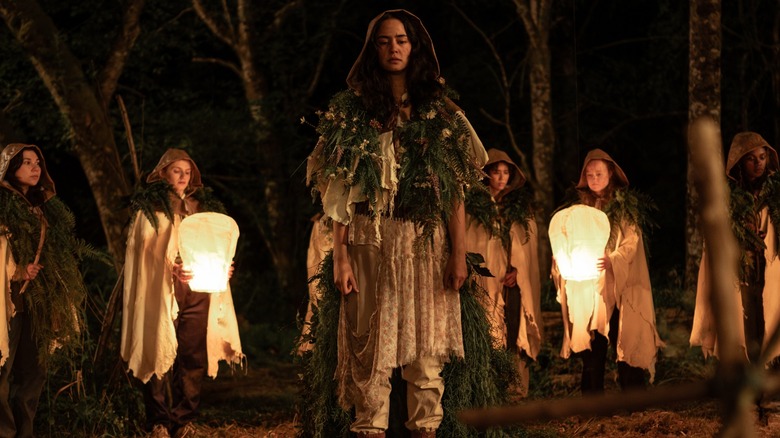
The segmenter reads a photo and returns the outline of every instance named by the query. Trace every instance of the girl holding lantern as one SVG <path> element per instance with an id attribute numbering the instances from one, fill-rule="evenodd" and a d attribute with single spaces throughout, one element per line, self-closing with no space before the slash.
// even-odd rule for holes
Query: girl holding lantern
<path id="1" fill-rule="evenodd" d="M 405 425 L 415 437 L 434 437 L 443 417 L 442 398 L 445 384 L 440 374 L 449 356 L 464 357 L 464 347 L 461 329 L 459 288 L 467 278 L 465 239 L 464 185 L 479 184 L 479 170 L 486 159 L 484 148 L 460 109 L 448 97 L 451 93 L 440 76 L 438 63 L 430 36 L 419 19 L 405 10 L 386 11 L 370 22 L 363 49 L 347 77 L 349 89 L 334 96 L 317 129 L 321 137 L 309 159 L 307 177 L 321 197 L 325 214 L 333 220 L 333 273 L 336 286 L 342 295 L 338 331 L 338 365 L 336 371 L 338 399 L 343 408 L 355 407 L 356 417 L 349 428 L 360 437 L 384 437 L 389 424 L 390 375 L 395 367 L 403 367 L 402 375 L 407 385 L 409 418 Z"/>
<path id="2" fill-rule="evenodd" d="M 574 306 L 578 301 L 577 297 L 566 295 L 574 292 L 560 272 L 554 260 L 552 276 L 556 285 L 564 322 L 564 337 L 561 357 L 568 358 L 571 353 L 579 353 L 583 363 L 581 386 L 582 393 L 603 393 L 607 348 L 611 342 L 617 352 L 618 378 L 622 389 L 645 387 L 645 370 L 649 371 L 651 383 L 654 376 L 657 349 L 664 346 L 656 330 L 654 308 L 642 229 L 646 222 L 644 210 L 649 202 L 640 199 L 638 194 L 628 190 L 628 180 L 624 172 L 607 153 L 596 148 L 587 154 L 576 189 L 579 203 L 603 211 L 608 218 L 610 229 L 604 255 L 595 262 L 600 273 L 594 283 L 596 299 L 593 306 Z M 584 343 L 571 341 L 589 337 L 591 342 Z M 574 325 L 572 321 L 588 321 L 584 324 Z"/>
<path id="3" fill-rule="evenodd" d="M 178 228 L 183 218 L 195 213 L 211 211 L 221 212 L 225 209 L 203 186 L 200 173 L 195 163 L 184 150 L 168 149 L 147 178 L 148 185 L 135 193 L 131 201 L 135 212 L 128 236 L 124 276 L 124 285 L 121 354 L 134 376 L 144 383 L 147 428 L 152 431 L 153 436 L 186 435 L 198 411 L 202 383 L 204 376 L 216 377 L 219 359 L 232 364 L 240 364 L 243 358 L 235 313 L 229 286 L 222 293 L 204 293 L 191 290 L 188 283 L 193 275 L 182 264 L 179 254 Z M 171 401 L 166 398 L 167 381 L 171 386 Z"/>
<path id="4" fill-rule="evenodd" d="M 541 319 L 539 268 L 537 255 L 538 235 L 531 202 L 532 196 L 524 186 L 526 179 L 519 167 L 512 161 L 506 153 L 497 149 L 488 149 L 488 161 L 483 169 L 487 176 L 483 181 L 487 187 L 476 187 L 468 192 L 466 200 L 467 223 L 466 236 L 467 252 L 482 254 L 493 277 L 479 277 L 482 287 L 489 293 L 484 304 L 490 319 L 493 339 L 496 344 L 515 353 L 520 378 L 519 395 L 527 396 L 529 379 L 527 359 L 535 360 L 540 349 L 542 336 L 540 323 Z"/>
<path id="5" fill-rule="evenodd" d="M 743 310 L 735 314 L 734 326 L 744 330 L 742 334 L 742 344 L 750 361 L 755 363 L 764 352 L 768 363 L 780 356 L 780 347 L 776 346 L 766 355 L 766 335 L 772 333 L 778 326 L 780 319 L 780 266 L 777 225 L 780 221 L 780 173 L 777 153 L 762 136 L 754 132 L 742 132 L 735 136 L 730 146 L 726 167 L 726 172 L 731 190 L 730 209 L 733 230 L 741 249 L 737 292 L 733 296 L 733 308 Z M 699 270 L 695 313 L 690 343 L 701 347 L 705 358 L 716 353 L 716 329 L 710 302 L 711 287 L 708 276 L 707 250 L 705 246 Z"/>
<path id="6" fill-rule="evenodd" d="M 33 436 L 33 422 L 40 395 L 46 380 L 46 370 L 53 351 L 59 348 L 68 353 L 80 346 L 80 333 L 82 322 L 79 317 L 86 292 L 77 264 L 77 257 L 86 247 L 73 236 L 74 217 L 67 207 L 56 197 L 54 182 L 48 173 L 42 153 L 37 146 L 15 143 L 4 148 L 0 157 L 0 256 L 5 264 L 0 271 L 0 382 L 0 436 Z"/>

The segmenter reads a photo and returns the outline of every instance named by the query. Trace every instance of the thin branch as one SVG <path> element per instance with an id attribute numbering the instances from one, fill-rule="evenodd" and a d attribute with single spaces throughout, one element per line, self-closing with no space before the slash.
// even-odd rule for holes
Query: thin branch
<path id="1" fill-rule="evenodd" d="M 320 51 L 319 57 L 310 82 L 305 94 L 307 98 L 312 96 L 319 82 L 324 67 L 325 61 L 328 58 L 333 39 L 335 34 L 332 30 L 335 26 L 337 18 L 346 3 L 346 0 L 341 0 L 337 8 L 333 12 L 330 17 L 331 30 L 328 33 L 325 41 Z"/>
<path id="2" fill-rule="evenodd" d="M 200 0 L 192 0 L 193 8 L 198 16 L 211 31 L 215 36 L 229 46 L 234 48 L 235 42 L 234 35 L 231 34 L 229 29 L 224 29 L 208 13 L 203 6 Z"/>
<path id="3" fill-rule="evenodd" d="M 126 133 L 127 140 L 136 183 L 139 182 L 141 174 L 137 159 L 137 155 L 132 132 L 132 128 L 129 119 L 127 110 L 122 98 L 121 95 L 117 95 L 116 98 L 119 107 Z"/>
<path id="4" fill-rule="evenodd" d="M 194 62 L 207 63 L 211 63 L 223 66 L 234 72 L 239 78 L 242 78 L 242 73 L 241 68 L 234 63 L 223 59 L 218 58 L 204 57 L 196 57 L 191 60 Z"/>
<path id="5" fill-rule="evenodd" d="M 123 71 L 130 52 L 140 34 L 140 30 L 139 19 L 144 7 L 145 0 L 131 0 L 128 4 L 123 17 L 122 27 L 105 66 L 102 70 L 99 91 L 104 109 L 115 92 L 117 83 Z"/>

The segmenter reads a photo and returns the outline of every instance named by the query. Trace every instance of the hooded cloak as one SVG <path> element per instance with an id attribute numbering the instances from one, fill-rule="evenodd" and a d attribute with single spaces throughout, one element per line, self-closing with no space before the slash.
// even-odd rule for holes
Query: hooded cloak
<path id="1" fill-rule="evenodd" d="M 178 345 L 174 323 L 179 310 L 174 293 L 174 278 L 172 270 L 179 252 L 178 227 L 184 216 L 200 212 L 201 205 L 194 197 L 203 186 L 198 168 L 186 152 L 178 149 L 168 149 L 147 178 L 147 182 L 154 183 L 162 180 L 161 172 L 170 164 L 179 160 L 188 160 L 192 166 L 190 185 L 181 199 L 171 190 L 170 197 L 173 214 L 173 221 L 162 211 L 154 211 L 158 224 L 154 226 L 141 211 L 137 211 L 128 234 L 124 278 L 124 283 L 121 354 L 134 376 L 145 383 L 154 375 L 161 377 L 172 367 L 177 354 Z M 243 356 L 230 286 L 222 293 L 210 294 L 207 334 L 208 376 L 216 377 L 220 359 L 232 364 L 240 364 Z"/>
<path id="2" fill-rule="evenodd" d="M 617 221 L 610 217 L 611 235 L 605 250 L 613 269 L 603 271 L 595 285 L 598 296 L 593 310 L 569 308 L 567 297 L 567 283 L 554 266 L 552 275 L 558 291 L 558 300 L 561 304 L 564 323 L 564 338 L 560 356 L 567 358 L 574 352 L 583 351 L 572 345 L 572 338 L 579 338 L 584 335 L 572 333 L 572 312 L 593 311 L 590 325 L 582 330 L 596 331 L 608 338 L 610 317 L 616 307 L 620 313 L 617 342 L 617 361 L 622 361 L 631 366 L 649 370 L 651 383 L 654 379 L 657 350 L 665 345 L 656 331 L 655 313 L 644 242 L 640 226 L 627 220 Z M 612 157 L 601 149 L 594 149 L 588 153 L 584 161 L 579 181 L 576 187 L 582 193 L 590 194 L 585 173 L 588 163 L 594 160 L 602 160 L 614 164 L 610 185 L 619 190 L 628 186 L 628 178 Z M 611 202 L 619 202 L 614 195 Z"/>
<path id="3" fill-rule="evenodd" d="M 524 221 L 513 220 L 511 224 L 501 224 L 512 219 L 500 216 L 501 200 L 509 200 L 510 194 L 524 186 L 526 178 L 521 170 L 504 151 L 492 148 L 487 151 L 488 160 L 483 169 L 497 162 L 504 162 L 513 169 L 512 177 L 505 188 L 485 208 L 497 209 L 497 214 L 490 229 L 471 215 L 475 213 L 468 208 L 476 203 L 467 202 L 467 211 L 466 246 L 467 252 L 483 254 L 485 265 L 494 277 L 479 277 L 478 280 L 488 295 L 484 304 L 491 324 L 491 329 L 494 342 L 506 348 L 507 338 L 507 328 L 505 324 L 505 308 L 503 278 L 511 266 L 517 270 L 517 284 L 520 290 L 521 303 L 518 316 L 510 315 L 510 317 L 519 321 L 519 331 L 516 342 L 518 351 L 525 351 L 528 356 L 535 359 L 540 349 L 542 336 L 541 329 L 540 282 L 538 260 L 538 233 L 535 220 L 531 217 Z M 508 229 L 508 239 L 504 239 L 500 232 L 504 226 Z"/>
<path id="4" fill-rule="evenodd" d="M 766 349 L 771 334 L 780 323 L 780 265 L 777 230 L 777 224 L 773 222 L 767 205 L 756 206 L 756 221 L 759 233 L 763 233 L 765 266 L 763 276 L 764 281 L 763 294 L 764 336 L 762 350 Z M 708 247 L 704 246 L 698 274 L 696 303 L 690 341 L 690 346 L 701 346 L 705 358 L 711 355 L 718 356 L 716 324 L 711 305 L 711 293 L 712 287 L 710 283 Z M 730 146 L 726 166 L 726 176 L 738 184 L 746 183 L 740 177 L 740 161 L 746 155 L 761 147 L 765 147 L 768 157 L 765 176 L 774 175 L 779 168 L 777 151 L 760 135 L 754 132 L 742 132 L 735 136 Z M 747 354 L 743 319 L 744 311 L 741 294 L 741 280 L 737 277 L 733 277 L 733 294 L 729 295 L 730 308 L 739 310 L 728 315 L 731 325 L 738 328 L 740 344 Z M 780 355 L 780 346 L 776 346 L 768 356 L 769 362 Z"/>

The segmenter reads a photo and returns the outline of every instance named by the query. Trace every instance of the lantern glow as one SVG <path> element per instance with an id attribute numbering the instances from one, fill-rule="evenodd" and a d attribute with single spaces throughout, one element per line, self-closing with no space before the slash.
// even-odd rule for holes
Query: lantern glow
<path id="1" fill-rule="evenodd" d="M 184 268 L 191 271 L 193 276 L 189 283 L 191 290 L 201 292 L 218 293 L 228 290 L 229 271 L 236 248 L 239 231 L 238 226 L 232 218 L 223 214 L 210 212 L 194 214 L 183 219 L 179 227 L 179 248 Z"/>
<path id="2" fill-rule="evenodd" d="M 597 267 L 598 258 L 603 257 L 610 232 L 609 220 L 605 213 L 595 208 L 584 205 L 575 205 L 557 212 L 551 219 L 549 229 L 549 236 L 555 260 L 562 277 L 567 280 L 576 281 L 592 280 L 598 278 L 600 273 Z"/>

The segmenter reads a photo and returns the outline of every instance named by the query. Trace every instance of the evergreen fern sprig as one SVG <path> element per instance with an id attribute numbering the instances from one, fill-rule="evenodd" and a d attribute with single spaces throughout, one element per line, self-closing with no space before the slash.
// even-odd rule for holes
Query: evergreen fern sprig
<path id="1" fill-rule="evenodd" d="M 770 220 L 775 229 L 775 240 L 774 244 L 776 251 L 780 251 L 780 172 L 778 171 L 769 174 L 758 197 L 758 205 L 767 207 Z M 779 254 L 773 254 L 772 257 L 775 257 Z"/>

